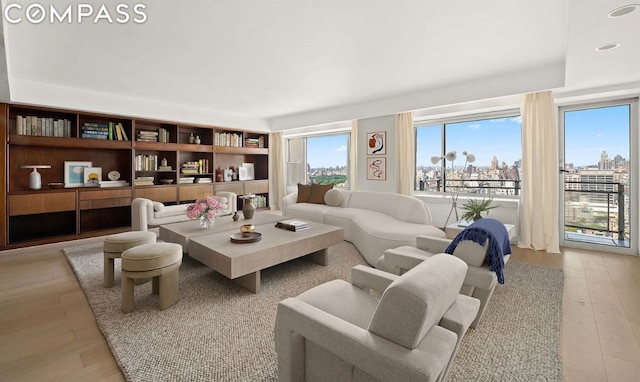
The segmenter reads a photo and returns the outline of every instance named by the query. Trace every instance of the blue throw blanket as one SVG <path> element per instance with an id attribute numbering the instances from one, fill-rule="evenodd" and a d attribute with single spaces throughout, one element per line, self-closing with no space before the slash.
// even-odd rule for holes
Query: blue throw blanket
<path id="1" fill-rule="evenodd" d="M 483 246 L 488 242 L 487 258 L 489 263 L 489 269 L 495 272 L 499 283 L 504 285 L 503 267 L 504 269 L 504 256 L 511 254 L 511 247 L 507 230 L 504 225 L 500 221 L 489 218 L 483 218 L 476 221 L 467 227 L 455 237 L 445 250 L 446 253 L 452 254 L 460 241 L 469 240 Z"/>

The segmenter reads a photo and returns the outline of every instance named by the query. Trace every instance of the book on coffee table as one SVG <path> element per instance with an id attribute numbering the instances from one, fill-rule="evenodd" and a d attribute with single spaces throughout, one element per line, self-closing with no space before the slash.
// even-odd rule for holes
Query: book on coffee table
<path id="1" fill-rule="evenodd" d="M 278 228 L 286 229 L 295 232 L 310 228 L 310 225 L 306 222 L 298 220 L 292 219 L 288 219 L 286 220 L 282 220 L 277 222 L 275 226 Z"/>

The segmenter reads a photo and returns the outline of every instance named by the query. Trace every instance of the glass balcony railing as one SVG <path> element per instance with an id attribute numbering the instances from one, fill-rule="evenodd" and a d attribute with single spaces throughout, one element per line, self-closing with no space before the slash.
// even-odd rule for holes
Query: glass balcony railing
<path id="1" fill-rule="evenodd" d="M 513 195 L 518 196 L 521 188 L 521 181 L 510 179 L 503 180 L 489 179 L 448 179 L 444 182 L 440 179 L 428 179 L 419 181 L 416 186 L 416 190 L 423 191 L 448 192 L 458 192 L 466 194 L 505 195 Z"/>
<path id="2" fill-rule="evenodd" d="M 579 241 L 592 241 L 579 239 L 585 235 L 601 237 L 603 243 L 611 242 L 611 245 L 628 246 L 629 236 L 629 199 L 628 188 L 626 184 L 615 182 L 598 182 L 564 181 L 564 223 L 565 239 Z"/>

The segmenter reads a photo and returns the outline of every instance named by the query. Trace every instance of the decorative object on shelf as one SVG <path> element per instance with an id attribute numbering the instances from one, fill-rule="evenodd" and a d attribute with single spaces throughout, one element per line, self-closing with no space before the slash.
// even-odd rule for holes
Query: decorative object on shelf
<path id="1" fill-rule="evenodd" d="M 32 169 L 29 175 L 29 188 L 33 190 L 37 190 L 41 189 L 42 185 L 41 178 L 41 174 L 36 169 L 48 169 L 52 167 L 49 165 L 22 165 L 21 168 L 25 168 Z"/>
<path id="2" fill-rule="evenodd" d="M 92 162 L 88 161 L 64 161 L 64 183 L 66 188 L 73 187 L 84 187 L 84 168 L 92 167 Z"/>
<path id="3" fill-rule="evenodd" d="M 223 209 L 222 204 L 218 200 L 211 196 L 207 196 L 197 200 L 192 204 L 187 207 L 186 214 L 189 219 L 199 219 L 201 228 L 204 229 L 212 229 L 215 223 L 214 219 L 217 212 Z"/>
<path id="4" fill-rule="evenodd" d="M 64 183 L 60 182 L 51 182 L 46 185 L 50 188 L 55 189 L 59 189 L 64 188 Z"/>
<path id="5" fill-rule="evenodd" d="M 251 237 L 255 230 L 255 225 L 251 224 L 243 224 L 240 228 L 240 230 L 241 234 L 245 237 Z"/>
<path id="6" fill-rule="evenodd" d="M 255 180 L 254 165 L 253 163 L 242 163 L 242 165 L 238 168 L 239 176 L 239 180 Z"/>
<path id="7" fill-rule="evenodd" d="M 462 220 L 471 221 L 471 220 L 475 221 L 484 217 L 480 214 L 483 212 L 489 213 L 489 210 L 499 207 L 499 205 L 492 205 L 493 199 L 491 196 L 488 198 L 483 198 L 482 200 L 474 199 L 469 199 L 462 207 L 465 212 L 461 217 Z"/>
<path id="8" fill-rule="evenodd" d="M 243 207 L 243 214 L 245 219 L 252 219 L 254 215 L 256 208 L 252 201 L 258 197 L 254 194 L 248 194 L 240 197 L 244 200 Z"/>
<path id="9" fill-rule="evenodd" d="M 121 175 L 120 174 L 118 171 L 114 170 L 112 171 L 110 171 L 107 175 L 108 179 L 112 181 L 117 181 L 119 180 Z"/>
<path id="10" fill-rule="evenodd" d="M 431 157 L 431 161 L 434 165 L 438 163 L 442 160 L 443 162 L 444 170 L 446 173 L 446 162 L 447 160 L 451 162 L 452 175 L 455 171 L 454 161 L 458 158 L 456 151 L 449 151 L 445 156 L 441 157 L 435 156 Z M 460 187 L 457 187 L 455 192 L 451 190 L 452 207 L 445 223 L 445 227 L 447 225 L 452 214 L 455 211 L 456 222 L 460 220 L 458 216 L 457 205 Z M 465 163 L 463 167 L 463 174 L 466 169 L 468 163 L 473 163 L 476 159 L 474 155 L 467 152 L 468 151 L 463 151 L 463 155 L 465 156 Z M 446 183 L 445 188 L 446 190 Z"/>
<path id="11" fill-rule="evenodd" d="M 239 219 L 239 214 L 237 210 L 235 211 L 234 212 L 234 213 L 232 217 L 233 221 L 238 221 Z"/>
<path id="12" fill-rule="evenodd" d="M 223 171 L 224 176 L 224 180 L 225 182 L 229 182 L 232 181 L 233 175 L 233 170 L 230 168 L 225 168 Z"/>
<path id="13" fill-rule="evenodd" d="M 192 144 L 194 143 L 195 139 L 194 135 L 192 132 L 189 137 L 189 143 Z"/>
<path id="14" fill-rule="evenodd" d="M 168 167 L 168 163 L 166 158 L 163 158 L 161 161 L 161 166 L 164 167 Z"/>
<path id="15" fill-rule="evenodd" d="M 201 140 L 199 136 L 196 136 L 194 140 L 195 145 L 196 144 L 200 144 L 201 142 Z"/>
<path id="16" fill-rule="evenodd" d="M 382 132 L 377 132 L 367 133 L 367 155 L 386 155 L 386 132 Z"/>
<path id="17" fill-rule="evenodd" d="M 84 169 L 84 187 L 99 187 L 102 176 L 102 167 L 88 167 Z"/>
<path id="18" fill-rule="evenodd" d="M 160 179 L 160 181 L 161 183 L 166 185 L 171 184 L 174 182 L 174 179 L 170 179 L 168 178 L 166 179 Z"/>

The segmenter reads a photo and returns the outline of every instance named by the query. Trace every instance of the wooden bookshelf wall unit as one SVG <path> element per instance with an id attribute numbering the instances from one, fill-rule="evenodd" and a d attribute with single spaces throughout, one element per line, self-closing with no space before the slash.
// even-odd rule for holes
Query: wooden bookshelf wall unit
<path id="1" fill-rule="evenodd" d="M 241 195 L 251 192 L 268 198 L 268 133 L 223 129 L 211 126 L 187 125 L 167 122 L 29 106 L 0 104 L 4 118 L 0 118 L 0 130 L 6 138 L 2 159 L 6 170 L 1 182 L 6 195 L 0 202 L 4 218 L 0 219 L 0 249 L 5 249 L 121 232 L 130 229 L 132 198 L 143 197 L 169 204 L 187 203 L 216 191 L 229 190 Z M 102 169 L 102 180 L 107 181 L 109 172 L 116 170 L 127 184 L 114 187 L 55 187 L 49 183 L 64 183 L 64 168 L 67 161 L 88 162 Z M 237 172 L 244 162 L 253 164 L 255 179 L 240 181 L 237 177 L 230 181 L 216 179 L 218 169 L 232 169 Z M 39 170 L 42 178 L 42 189 L 29 190 L 29 171 L 24 165 L 47 165 L 52 167 Z M 233 146 L 215 140 L 230 133 L 238 137 Z M 238 198 L 239 208 L 242 208 L 242 199 Z"/>

